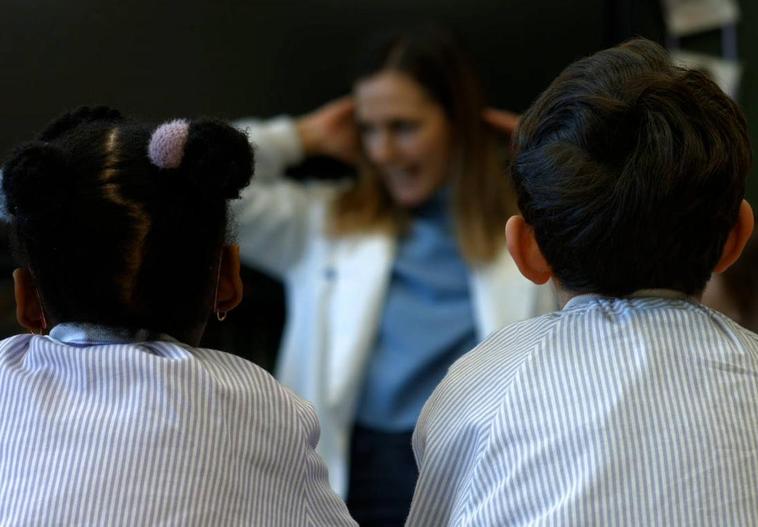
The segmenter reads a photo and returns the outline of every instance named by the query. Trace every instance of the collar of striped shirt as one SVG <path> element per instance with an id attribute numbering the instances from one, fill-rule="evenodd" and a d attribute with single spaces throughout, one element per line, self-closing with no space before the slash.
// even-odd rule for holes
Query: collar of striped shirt
<path id="1" fill-rule="evenodd" d="M 695 302 L 699 302 L 699 300 L 680 291 L 665 289 L 642 289 L 622 298 L 659 298 L 690 301 Z M 608 297 L 598 294 L 589 293 L 587 294 L 581 294 L 571 297 L 562 308 L 564 310 L 571 309 L 585 305 L 590 302 L 598 300 L 614 300 L 614 297 Z"/>
<path id="2" fill-rule="evenodd" d="M 168 335 L 144 329 L 135 329 L 112 327 L 86 323 L 62 323 L 53 327 L 49 333 L 49 337 L 61 343 L 73 346 L 87 346 L 111 344 L 122 344 L 151 341 L 165 341 L 179 343 L 176 339 Z"/>

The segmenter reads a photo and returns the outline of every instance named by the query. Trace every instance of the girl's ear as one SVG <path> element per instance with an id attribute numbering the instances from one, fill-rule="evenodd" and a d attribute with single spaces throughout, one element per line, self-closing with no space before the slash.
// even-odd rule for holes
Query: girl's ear
<path id="1" fill-rule="evenodd" d="M 743 200 L 740 206 L 737 220 L 735 224 L 732 228 L 723 247 L 722 254 L 714 269 L 714 272 L 721 273 L 730 267 L 740 256 L 752 233 L 754 226 L 754 214 L 752 209 L 748 202 Z"/>
<path id="2" fill-rule="evenodd" d="M 532 227 L 528 225 L 521 215 L 515 215 L 508 219 L 505 231 L 508 250 L 523 276 L 536 284 L 544 284 L 553 276 L 552 271 L 537 243 Z"/>
<path id="3" fill-rule="evenodd" d="M 42 305 L 35 286 L 30 272 L 24 268 L 18 268 L 13 271 L 14 287 L 14 293 L 16 304 L 16 314 L 18 323 L 23 327 L 29 331 L 41 333 L 47 329 L 47 325 Z"/>
<path id="4" fill-rule="evenodd" d="M 243 286 L 240 274 L 240 265 L 239 246 L 235 245 L 223 246 L 220 265 L 214 310 L 217 312 L 228 312 L 237 307 L 242 300 L 243 296 Z"/>

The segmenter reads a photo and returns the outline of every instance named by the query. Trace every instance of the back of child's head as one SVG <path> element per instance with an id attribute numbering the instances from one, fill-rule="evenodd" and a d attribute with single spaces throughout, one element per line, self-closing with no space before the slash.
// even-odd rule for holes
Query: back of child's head
<path id="1" fill-rule="evenodd" d="M 575 62 L 564 70 L 523 116 L 516 138 L 512 175 L 525 221 L 533 228 L 540 250 L 563 288 L 575 292 L 622 296 L 641 289 L 668 288 L 695 295 L 703 289 L 720 256 L 729 231 L 736 222 L 751 158 L 746 122 L 740 109 L 704 73 L 674 67 L 665 49 L 641 38 Z"/>
<path id="2" fill-rule="evenodd" d="M 204 322 L 212 306 L 217 269 L 227 227 L 227 200 L 236 197 L 252 176 L 252 153 L 246 137 L 227 125 L 213 120 L 177 121 L 155 128 L 126 120 L 116 110 L 101 107 L 79 109 L 52 122 L 37 140 L 18 148 L 4 166 L 2 185 L 11 222 L 12 247 L 21 264 L 30 271 L 47 317 L 54 322 L 79 322 L 147 329 L 181 336 Z"/>

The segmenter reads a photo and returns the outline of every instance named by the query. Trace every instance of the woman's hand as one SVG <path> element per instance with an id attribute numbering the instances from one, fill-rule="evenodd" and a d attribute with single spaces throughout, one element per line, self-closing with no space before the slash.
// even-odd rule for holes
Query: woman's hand
<path id="1" fill-rule="evenodd" d="M 297 129 L 306 155 L 326 155 L 347 163 L 353 164 L 357 162 L 360 152 L 360 139 L 354 116 L 354 103 L 351 96 L 345 96 L 330 102 L 298 119 L 296 123 Z"/>
<path id="2" fill-rule="evenodd" d="M 517 129 L 520 119 L 519 115 L 511 112 L 490 107 L 484 110 L 482 114 L 482 119 L 498 131 L 510 137 Z"/>

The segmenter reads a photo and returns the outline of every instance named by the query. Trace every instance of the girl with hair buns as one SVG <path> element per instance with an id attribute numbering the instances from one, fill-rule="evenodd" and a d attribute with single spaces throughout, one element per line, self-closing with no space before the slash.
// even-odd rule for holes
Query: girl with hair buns
<path id="1" fill-rule="evenodd" d="M 227 205 L 251 179 L 253 158 L 246 136 L 227 125 L 211 120 L 177 120 L 154 128 L 124 119 L 117 111 L 101 107 L 80 109 L 55 120 L 36 141 L 19 147 L 4 166 L 2 182 L 14 252 L 21 266 L 14 274 L 18 321 L 32 332 L 0 341 L 0 525 L 355 525 L 341 500 L 329 489 L 325 467 L 315 451 L 319 423 L 312 408 L 255 365 L 219 351 L 196 347 L 210 313 L 223 318 L 241 299 L 238 247 L 227 243 Z"/>
<path id="2" fill-rule="evenodd" d="M 524 280 L 505 249 L 504 225 L 515 209 L 492 128 L 483 120 L 511 129 L 517 120 L 506 113 L 486 110 L 483 94 L 468 60 L 448 33 L 432 27 L 390 37 L 371 50 L 353 86 L 353 94 L 298 119 L 281 118 L 268 122 L 247 120 L 237 123 L 257 146 L 258 180 L 246 190 L 236 208 L 243 261 L 280 277 L 286 286 L 288 317 L 277 372 L 279 380 L 315 404 L 324 430 L 320 450 L 327 462 L 333 487 L 348 500 L 348 508 L 360 525 L 401 525 L 409 508 L 417 473 L 411 447 L 411 434 L 422 405 L 453 362 L 492 331 L 508 323 L 555 309 L 552 291 Z M 286 167 L 312 155 L 328 155 L 357 164 L 359 178 L 351 184 L 300 184 L 280 178 Z"/>

